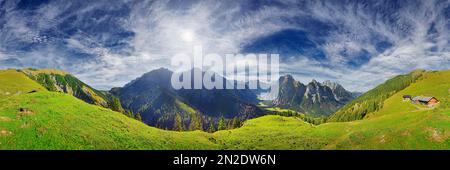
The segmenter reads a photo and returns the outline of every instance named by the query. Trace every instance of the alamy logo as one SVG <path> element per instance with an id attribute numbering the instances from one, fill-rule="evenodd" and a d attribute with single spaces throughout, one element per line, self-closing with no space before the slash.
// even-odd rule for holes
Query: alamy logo
<path id="1" fill-rule="evenodd" d="M 237 54 L 226 54 L 225 56 L 221 56 L 215 53 L 203 54 L 202 46 L 195 46 L 193 50 L 193 55 L 182 53 L 176 55 L 171 59 L 171 63 L 176 69 L 171 78 L 171 84 L 174 89 L 253 89 L 270 90 L 271 95 L 275 96 L 278 91 L 279 65 L 279 55 L 277 54 Z"/>

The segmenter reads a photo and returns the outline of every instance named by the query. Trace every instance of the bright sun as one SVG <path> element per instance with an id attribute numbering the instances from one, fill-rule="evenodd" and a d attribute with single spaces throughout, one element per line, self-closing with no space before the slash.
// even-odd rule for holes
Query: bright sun
<path id="1" fill-rule="evenodd" d="M 182 30 L 180 34 L 182 40 L 188 42 L 192 42 L 194 39 L 194 33 L 190 30 Z"/>

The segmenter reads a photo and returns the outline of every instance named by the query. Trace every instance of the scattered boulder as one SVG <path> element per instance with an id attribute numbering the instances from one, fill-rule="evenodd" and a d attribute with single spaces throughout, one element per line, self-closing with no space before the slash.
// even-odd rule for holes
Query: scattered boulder
<path id="1" fill-rule="evenodd" d="M 23 116 L 32 115 L 35 113 L 33 111 L 27 108 L 19 108 L 19 116 Z"/>
<path id="2" fill-rule="evenodd" d="M 7 136 L 12 135 L 12 132 L 6 129 L 1 129 L 0 132 L 0 137 L 3 136 Z"/>
<path id="3" fill-rule="evenodd" d="M 29 93 L 34 93 L 39 91 L 37 90 L 33 90 L 31 91 L 27 92 Z"/>

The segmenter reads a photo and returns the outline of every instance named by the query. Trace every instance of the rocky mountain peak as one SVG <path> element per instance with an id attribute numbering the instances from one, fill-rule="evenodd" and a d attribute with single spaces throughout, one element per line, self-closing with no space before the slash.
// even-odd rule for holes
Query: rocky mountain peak
<path id="1" fill-rule="evenodd" d="M 338 84 L 329 80 L 325 80 L 322 84 L 329 87 L 333 89 L 335 89 L 335 88 L 337 85 Z"/>
<path id="2" fill-rule="evenodd" d="M 279 79 L 279 82 L 282 83 L 293 82 L 294 80 L 294 79 L 291 75 L 287 74 L 283 76 L 282 75 Z"/>
<path id="3" fill-rule="evenodd" d="M 139 86 L 135 88 L 144 88 L 144 86 L 156 86 L 167 87 L 168 83 L 170 83 L 170 81 L 172 73 L 169 69 L 161 67 L 161 68 L 154 70 L 151 71 L 146 73 L 125 85 L 124 87 Z"/>
<path id="4" fill-rule="evenodd" d="M 322 83 L 322 84 L 332 89 L 333 90 L 341 90 L 343 89 L 346 90 L 342 87 L 343 86 L 335 82 L 329 81 L 331 80 L 327 80 Z"/>
<path id="5" fill-rule="evenodd" d="M 305 85 L 295 80 L 289 74 L 284 76 L 280 77 L 280 90 L 277 99 L 272 102 L 275 106 L 288 108 L 295 109 L 302 112 L 309 113 L 316 115 L 326 115 L 330 114 L 335 111 L 342 106 L 347 102 L 353 99 L 353 97 L 350 92 L 346 91 L 342 86 L 337 83 L 332 82 L 328 80 L 321 83 L 314 79 L 305 86 Z"/>
<path id="6" fill-rule="evenodd" d="M 335 82 L 331 82 L 330 80 L 327 80 L 323 82 L 323 84 L 331 89 L 334 95 L 336 100 L 339 101 L 346 102 L 351 100 L 356 97 L 352 94 L 352 93 L 348 91 L 341 85 Z"/>

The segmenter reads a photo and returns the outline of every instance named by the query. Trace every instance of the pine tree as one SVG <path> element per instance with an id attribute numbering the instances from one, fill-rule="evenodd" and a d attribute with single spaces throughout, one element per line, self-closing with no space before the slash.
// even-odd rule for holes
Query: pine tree
<path id="1" fill-rule="evenodd" d="M 139 112 L 135 115 L 135 119 L 141 121 L 142 121 L 142 117 L 140 113 Z"/>
<path id="2" fill-rule="evenodd" d="M 203 130 L 203 126 L 201 116 L 200 118 L 199 114 L 196 113 L 191 115 L 191 120 L 189 128 L 189 130 Z"/>
<path id="3" fill-rule="evenodd" d="M 220 118 L 218 122 L 218 130 L 225 130 L 226 128 L 226 123 L 224 117 L 223 116 L 221 117 Z"/>
<path id="4" fill-rule="evenodd" d="M 112 99 L 111 102 L 108 103 L 109 107 L 111 110 L 124 113 L 125 111 L 122 107 L 120 101 L 117 97 L 113 96 L 112 95 Z"/>
<path id="5" fill-rule="evenodd" d="M 239 119 L 236 117 L 235 117 L 230 121 L 229 121 L 228 125 L 228 129 L 231 129 L 239 127 L 240 123 L 239 125 Z"/>
<path id="6" fill-rule="evenodd" d="M 129 112 L 125 112 L 125 115 L 132 118 L 134 117 L 134 114 L 132 110 L 127 111 Z"/>
<path id="7" fill-rule="evenodd" d="M 173 130 L 178 131 L 182 131 L 184 130 L 182 120 L 182 116 L 181 118 L 180 114 L 177 113 L 174 119 L 174 121 Z"/>
<path id="8" fill-rule="evenodd" d="M 215 128 L 213 123 L 214 122 L 210 121 L 209 128 L 208 127 L 208 132 L 213 133 L 211 132 L 215 132 Z"/>

